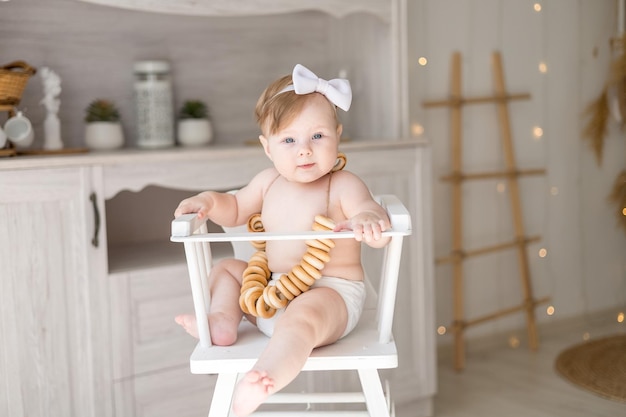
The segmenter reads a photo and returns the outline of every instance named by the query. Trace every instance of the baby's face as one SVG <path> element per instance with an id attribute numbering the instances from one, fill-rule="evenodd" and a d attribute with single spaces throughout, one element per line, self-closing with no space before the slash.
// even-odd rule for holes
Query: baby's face
<path id="1" fill-rule="evenodd" d="M 275 167 L 281 175 L 290 181 L 306 183 L 314 181 L 331 171 L 336 162 L 338 151 L 338 145 L 342 129 L 341 125 L 337 125 L 333 107 L 323 95 L 315 93 L 313 97 L 305 103 L 301 113 L 288 125 L 282 128 L 274 134 L 259 137 L 267 155 L 273 162 Z"/>

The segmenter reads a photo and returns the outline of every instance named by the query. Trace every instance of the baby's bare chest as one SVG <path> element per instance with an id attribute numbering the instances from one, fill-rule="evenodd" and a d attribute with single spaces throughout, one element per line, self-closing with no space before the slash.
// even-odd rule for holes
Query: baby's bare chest
<path id="1" fill-rule="evenodd" d="M 329 191 L 327 186 L 313 185 L 309 187 L 295 186 L 290 186 L 290 184 L 274 184 L 267 193 L 264 199 L 262 214 L 263 223 L 266 231 L 292 231 L 311 230 L 315 216 L 319 214 L 328 216 L 331 204 Z"/>

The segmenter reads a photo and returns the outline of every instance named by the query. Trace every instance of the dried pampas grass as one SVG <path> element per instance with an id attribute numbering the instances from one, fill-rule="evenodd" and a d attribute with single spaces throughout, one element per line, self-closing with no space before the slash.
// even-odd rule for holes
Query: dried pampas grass
<path id="1" fill-rule="evenodd" d="M 618 218 L 618 222 L 622 228 L 626 231 L 626 169 L 619 174 L 614 183 L 612 191 L 609 198 L 617 207 L 616 214 Z"/>
<path id="2" fill-rule="evenodd" d="M 602 160 L 605 137 L 607 133 L 607 122 L 611 115 L 620 125 L 623 130 L 626 124 L 626 33 L 619 38 L 612 39 L 611 46 L 615 58 L 611 64 L 608 80 L 599 97 L 587 106 L 584 115 L 589 119 L 582 132 L 583 139 L 588 140 L 596 158 L 598 165 L 602 165 Z M 616 179 L 609 200 L 616 205 L 616 213 L 618 217 L 618 223 L 626 230 L 626 171 L 622 171 Z"/>
<path id="3" fill-rule="evenodd" d="M 591 148 L 594 153 L 598 165 L 602 165 L 602 160 L 604 141 L 607 131 L 607 121 L 609 117 L 609 108 L 607 98 L 607 89 L 605 88 L 597 99 L 592 102 L 585 110 L 585 116 L 590 118 L 583 131 L 583 137 L 590 141 Z"/>

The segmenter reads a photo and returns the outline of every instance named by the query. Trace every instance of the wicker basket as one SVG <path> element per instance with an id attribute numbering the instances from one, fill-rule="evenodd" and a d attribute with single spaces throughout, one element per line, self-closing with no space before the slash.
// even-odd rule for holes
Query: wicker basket
<path id="1" fill-rule="evenodd" d="M 18 105 L 21 99 L 23 91 L 30 77 L 36 73 L 36 69 L 32 67 L 23 61 L 16 61 L 0 67 L 0 105 Z"/>

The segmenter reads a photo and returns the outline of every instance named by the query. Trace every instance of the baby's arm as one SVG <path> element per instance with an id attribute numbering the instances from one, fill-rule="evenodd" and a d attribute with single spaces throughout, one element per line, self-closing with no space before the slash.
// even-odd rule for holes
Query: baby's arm
<path id="1" fill-rule="evenodd" d="M 355 175 L 349 172 L 342 172 L 334 185 L 338 191 L 342 209 L 347 219 L 337 223 L 334 231 L 349 230 L 354 231 L 356 241 L 365 241 L 369 246 L 376 247 L 384 247 L 390 239 L 381 237 L 382 232 L 390 228 L 390 222 L 386 211 L 373 199 L 369 190 L 362 180 Z"/>
<path id="2" fill-rule="evenodd" d="M 223 226 L 230 227 L 240 225 L 246 223 L 250 215 L 260 212 L 262 205 L 264 190 L 268 183 L 268 178 L 273 178 L 274 173 L 269 170 L 265 170 L 258 174 L 251 180 L 249 184 L 237 191 L 235 194 L 212 191 L 205 191 L 181 201 L 175 211 L 173 216 L 178 217 L 183 214 L 192 213 L 197 213 L 200 219 L 207 218 L 216 223 Z"/>

